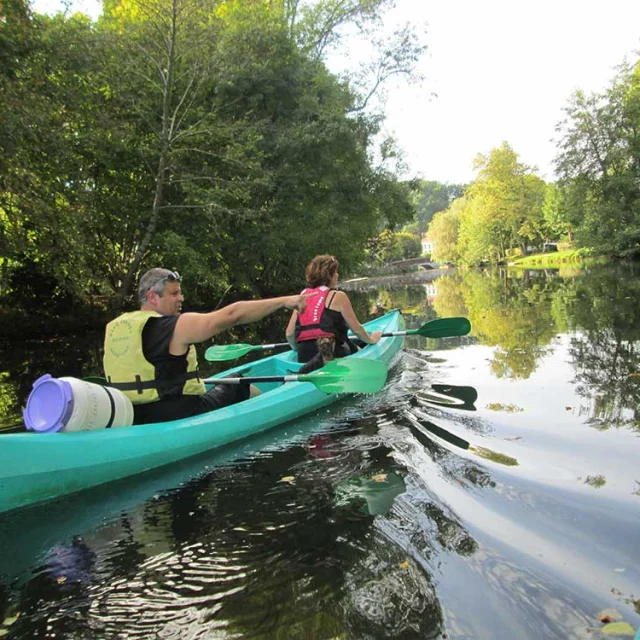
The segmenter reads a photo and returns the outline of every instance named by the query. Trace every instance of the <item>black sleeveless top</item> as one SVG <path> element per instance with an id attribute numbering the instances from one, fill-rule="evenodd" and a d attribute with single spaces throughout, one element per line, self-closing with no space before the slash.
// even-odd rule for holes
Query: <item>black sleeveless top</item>
<path id="1" fill-rule="evenodd" d="M 184 384 L 183 377 L 187 370 L 187 362 L 186 355 L 176 356 L 169 353 L 169 346 L 179 316 L 163 316 L 150 318 L 143 329 L 142 336 L 143 352 L 146 359 L 156 367 L 156 379 L 161 380 L 166 380 L 168 384 L 161 386 L 158 390 L 160 401 L 138 405 L 134 405 L 134 424 L 145 424 L 178 419 L 198 413 L 200 408 L 201 396 L 195 395 L 182 395 L 181 391 Z M 182 382 L 172 383 L 173 380 L 182 380 Z"/>
<path id="2" fill-rule="evenodd" d="M 187 371 L 187 361 L 186 354 L 178 356 L 172 355 L 169 351 L 170 344 L 179 316 L 164 316 L 149 318 L 142 332 L 142 343 L 144 356 L 155 368 L 157 381 L 167 381 L 157 389 L 161 399 L 181 396 L 184 383 L 184 376 Z"/>

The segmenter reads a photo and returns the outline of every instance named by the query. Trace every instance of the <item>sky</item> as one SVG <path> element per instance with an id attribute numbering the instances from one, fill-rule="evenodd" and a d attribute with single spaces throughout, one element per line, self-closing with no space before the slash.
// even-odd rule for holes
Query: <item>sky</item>
<path id="1" fill-rule="evenodd" d="M 518 153 L 521 162 L 538 169 L 537 174 L 547 180 L 554 180 L 553 170 L 555 126 L 563 117 L 563 110 L 576 88 L 588 93 L 603 91 L 615 74 L 615 67 L 640 50 L 640 0 L 609 0 L 605 3 L 583 0 L 539 0 L 532 2 L 513 0 L 396 0 L 396 7 L 387 16 L 388 25 L 411 22 L 423 32 L 428 49 L 420 64 L 424 81 L 412 86 L 402 83 L 389 85 L 384 133 L 393 136 L 404 153 L 408 176 L 451 183 L 468 183 L 474 179 L 473 161 L 478 153 L 486 154 L 505 141 Z M 350 52 L 330 59 L 330 67 L 337 72 L 358 56 L 359 44 L 352 41 Z M 100 9 L 97 0 L 76 0 L 71 6 L 95 17 Z M 60 6 L 59 0 L 34 0 L 35 11 L 54 11 Z"/>
<path id="2" fill-rule="evenodd" d="M 614 75 L 616 67 L 640 49 L 640 0 L 609 0 L 605 3 L 581 0 L 538 0 L 532 3 L 512 0 L 398 0 L 396 14 L 419 25 L 426 22 L 426 39 L 429 49 L 420 67 L 426 79 L 422 86 L 402 87 L 388 96 L 386 128 L 404 149 L 409 168 L 426 179 L 452 183 L 466 183 L 474 179 L 473 161 L 478 153 L 486 154 L 505 141 L 518 153 L 521 162 L 538 168 L 538 175 L 547 180 L 554 180 L 553 170 L 555 126 L 563 117 L 563 109 L 577 88 L 589 93 L 604 90 Z M 430 99 L 426 92 L 433 92 L 438 96 Z"/>

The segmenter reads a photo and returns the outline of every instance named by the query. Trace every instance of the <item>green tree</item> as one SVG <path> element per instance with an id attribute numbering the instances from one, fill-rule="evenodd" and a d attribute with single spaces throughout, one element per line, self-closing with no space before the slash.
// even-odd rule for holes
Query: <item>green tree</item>
<path id="1" fill-rule="evenodd" d="M 550 183 L 546 185 L 542 210 L 544 220 L 545 232 L 545 239 L 548 241 L 557 241 L 571 236 L 572 230 L 572 224 L 568 218 L 566 206 L 564 200 L 565 193 L 554 183 Z"/>
<path id="2" fill-rule="evenodd" d="M 496 262 L 504 260 L 508 250 L 518 247 L 524 252 L 528 243 L 538 247 L 544 240 L 544 222 L 542 214 L 545 184 L 541 179 L 533 174 L 533 170 L 518 161 L 518 156 L 506 142 L 486 156 L 480 154 L 476 159 L 475 165 L 479 172 L 477 179 L 467 188 L 466 195 L 469 203 L 462 213 L 461 220 L 459 249 L 463 260 L 469 264 L 485 260 Z"/>
<path id="3" fill-rule="evenodd" d="M 626 256 L 640 253 L 640 60 L 632 64 L 622 64 L 606 92 L 586 95 L 580 90 L 575 93 L 565 111 L 567 117 L 556 127 L 559 134 L 559 151 L 556 161 L 556 170 L 565 193 L 564 198 L 569 219 L 576 232 L 576 239 L 579 244 L 614 256 Z"/>
<path id="4" fill-rule="evenodd" d="M 398 180 L 399 154 L 390 140 L 382 143 L 380 154 L 371 153 L 382 119 L 362 109 L 363 87 L 329 73 L 321 55 L 341 27 L 364 18 L 373 28 L 387 2 L 324 3 L 321 14 L 304 13 L 304 24 L 290 13 L 300 8 L 295 2 L 162 0 L 108 0 L 97 24 L 82 16 L 31 16 L 25 3 L 5 1 L 0 29 L 0 55 L 7 53 L 7 65 L 0 70 L 0 116 L 4 125 L 0 133 L 0 261 L 15 277 L 3 277 L 3 288 L 40 280 L 52 290 L 70 291 L 76 299 L 117 292 L 121 298 L 129 295 L 138 272 L 158 262 L 182 270 L 190 302 L 211 304 L 233 281 L 235 295 L 275 293 L 299 284 L 310 256 L 329 251 L 339 256 L 345 274 L 363 261 L 366 241 L 387 227 L 394 228 L 413 218 L 409 183 Z M 324 33 L 325 45 L 311 36 L 312 16 L 318 17 L 316 35 Z M 409 40 L 398 55 L 410 68 Z"/>
<path id="5" fill-rule="evenodd" d="M 30 22 L 31 46 L 14 84 L 19 96 L 21 126 L 12 128 L 13 147 L 5 146 L 5 169 L 0 180 L 0 213 L 3 217 L 2 234 L 3 254 L 19 269 L 31 269 L 46 279 L 52 277 L 63 287 L 82 297 L 94 288 L 100 275 L 93 272 L 93 258 L 104 250 L 95 239 L 98 231 L 95 224 L 96 185 L 101 169 L 112 163 L 112 158 L 105 159 L 104 150 L 114 132 L 105 77 L 99 70 L 102 58 L 109 55 L 104 43 L 87 17 L 76 15 L 69 18 L 37 16 Z"/>
<path id="6" fill-rule="evenodd" d="M 419 233 L 426 232 L 432 219 L 436 213 L 446 210 L 455 199 L 462 197 L 464 189 L 461 185 L 441 183 L 436 181 L 421 181 L 417 184 L 413 193 L 414 203 L 416 207 L 416 217 L 418 224 Z"/>
<path id="7" fill-rule="evenodd" d="M 444 211 L 435 214 L 428 228 L 428 235 L 434 245 L 434 250 L 432 254 L 432 259 L 441 262 L 446 262 L 457 263 L 460 257 L 458 248 L 459 232 L 461 217 L 464 210 L 468 203 L 465 198 L 458 198 Z"/>
<path id="8" fill-rule="evenodd" d="M 397 232 L 396 236 L 402 248 L 402 259 L 410 259 L 420 257 L 421 253 L 421 243 L 420 239 L 417 235 L 404 232 Z"/>

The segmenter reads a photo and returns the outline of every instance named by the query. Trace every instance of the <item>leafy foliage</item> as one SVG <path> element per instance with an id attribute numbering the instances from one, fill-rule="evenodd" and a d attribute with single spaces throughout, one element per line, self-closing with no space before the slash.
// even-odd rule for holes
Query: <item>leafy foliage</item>
<path id="1" fill-rule="evenodd" d="M 418 233 L 426 232 L 433 217 L 439 212 L 444 211 L 458 198 L 462 197 L 464 189 L 462 185 L 440 183 L 436 181 L 420 181 L 413 192 L 414 203 L 416 208 L 416 219 L 418 223 Z"/>
<path id="2" fill-rule="evenodd" d="M 461 217 L 459 250 L 464 261 L 470 263 L 486 260 L 494 262 L 504 260 L 509 249 L 519 246 L 524 249 L 527 244 L 541 245 L 545 234 L 542 213 L 545 185 L 543 181 L 532 173 L 531 169 L 518 161 L 518 155 L 505 143 L 495 149 L 487 156 L 478 155 L 475 166 L 479 169 L 478 177 L 465 193 L 469 204 L 464 210 Z"/>
<path id="3" fill-rule="evenodd" d="M 564 192 L 565 218 L 575 230 L 577 243 L 610 255 L 625 256 L 640 254 L 640 60 L 633 65 L 623 64 L 606 91 L 588 96 L 577 90 L 565 111 L 566 117 L 557 127 L 560 138 L 556 168 Z"/>
<path id="4" fill-rule="evenodd" d="M 369 261 L 375 265 L 384 265 L 394 261 L 397 261 L 419 257 L 421 253 L 421 244 L 420 239 L 416 235 L 404 232 L 393 232 L 387 229 L 371 241 L 368 247 Z"/>
<path id="5" fill-rule="evenodd" d="M 429 236 L 434 246 L 432 257 L 435 261 L 444 262 L 458 263 L 460 256 L 458 249 L 458 242 L 460 222 L 463 211 L 468 204 L 465 198 L 458 198 L 444 211 L 436 213 L 429 226 Z"/>
<path id="6" fill-rule="evenodd" d="M 102 295 L 127 299 L 140 272 L 159 263 L 182 271 L 191 303 L 209 305 L 232 286 L 231 296 L 277 293 L 300 285 L 307 262 L 315 253 L 336 253 L 346 274 L 363 260 L 368 239 L 413 217 L 409 183 L 399 182 L 395 168 L 372 162 L 372 143 L 380 128 L 380 118 L 359 109 L 361 86 L 331 75 L 322 61 L 322 51 L 339 37 L 338 29 L 361 20 L 374 30 L 387 0 L 346 3 L 323 2 L 299 11 L 297 2 L 270 3 L 234 0 L 106 0 L 103 15 L 96 24 L 83 16 L 32 16 L 22 0 L 3 0 L 0 28 L 0 53 L 8 62 L 0 70 L 0 220 L 0 259 L 5 288 L 10 287 L 12 270 L 42 276 L 47 283 L 85 301 Z M 399 72 L 415 63 L 420 47 L 408 41 L 397 59 Z"/>

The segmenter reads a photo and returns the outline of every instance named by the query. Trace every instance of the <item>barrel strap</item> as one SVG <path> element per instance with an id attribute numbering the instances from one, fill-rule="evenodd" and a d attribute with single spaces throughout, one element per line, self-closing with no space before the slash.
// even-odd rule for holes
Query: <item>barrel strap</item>
<path id="1" fill-rule="evenodd" d="M 107 424 L 104 428 L 111 428 L 113 424 L 115 417 L 115 404 L 114 399 L 112 394 L 108 388 L 104 386 L 100 388 L 104 389 L 108 396 L 110 402 L 110 406 L 111 410 L 110 417 Z"/>

